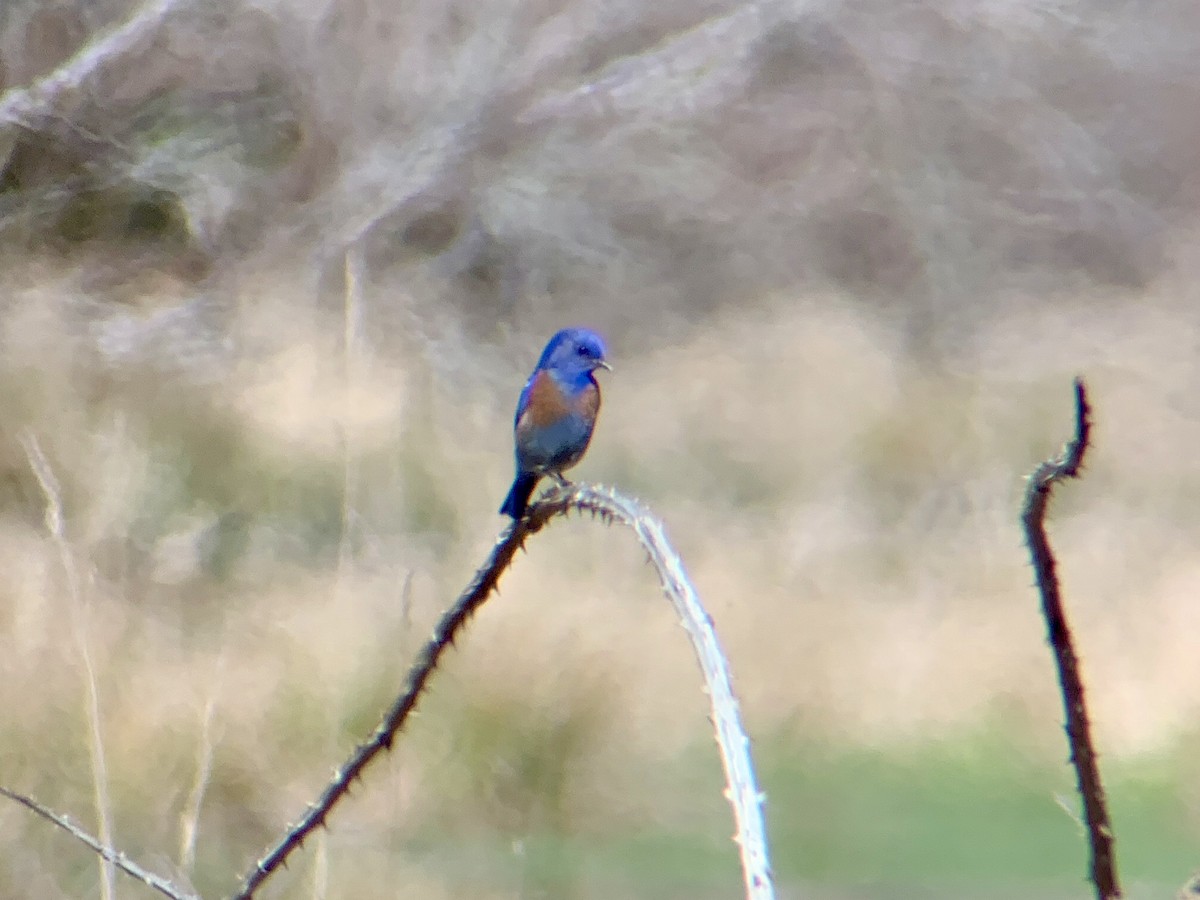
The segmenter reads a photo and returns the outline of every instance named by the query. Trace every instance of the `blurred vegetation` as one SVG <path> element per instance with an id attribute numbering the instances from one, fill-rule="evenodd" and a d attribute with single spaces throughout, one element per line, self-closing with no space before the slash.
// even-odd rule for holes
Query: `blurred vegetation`
<path id="1" fill-rule="evenodd" d="M 1200 440 L 1197 269 L 1200 8 L 1191 3 L 803 3 L 467 2 L 18 0 L 0 5 L 0 705 L 0 780 L 95 828 L 84 645 L 92 662 L 117 846 L 154 869 L 216 897 L 294 819 L 391 698 L 428 627 L 470 576 L 499 524 L 494 512 L 511 478 L 511 407 L 540 345 L 557 326 L 582 321 L 606 332 L 616 359 L 595 444 L 577 474 L 637 493 L 667 520 L 725 642 L 763 771 L 781 893 L 822 897 L 1081 897 L 1085 855 L 1059 728 L 1061 715 L 1015 516 L 1024 474 L 1068 436 L 1071 376 L 1086 375 L 1098 410 L 1095 455 L 1084 480 L 1055 499 L 1052 524 L 1114 807 L 1119 862 L 1131 897 L 1165 896 L 1200 863 L 1195 718 L 1200 692 L 1195 443 Z M 401 742 L 267 896 L 386 896 L 396 884 L 421 897 L 719 897 L 737 892 L 736 859 L 693 661 L 632 542 L 586 521 L 540 535 L 477 620 Z M 18 808 L 0 804 L 0 897 L 96 896 L 95 859 Z M 60 485 L 74 598 L 21 437 L 35 434 Z"/>

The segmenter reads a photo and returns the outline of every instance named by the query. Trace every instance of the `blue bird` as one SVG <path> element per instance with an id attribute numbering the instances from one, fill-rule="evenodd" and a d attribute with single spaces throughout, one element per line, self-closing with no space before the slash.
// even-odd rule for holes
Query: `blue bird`
<path id="1" fill-rule="evenodd" d="M 584 328 L 569 328 L 560 331 L 550 339 L 520 395 L 514 419 L 516 478 L 499 512 L 519 520 L 524 516 L 532 493 L 541 477 L 547 475 L 561 482 L 561 472 L 578 463 L 588 448 L 600 407 L 600 390 L 593 373 L 597 368 L 612 369 L 607 361 L 605 344 L 598 334 Z"/>

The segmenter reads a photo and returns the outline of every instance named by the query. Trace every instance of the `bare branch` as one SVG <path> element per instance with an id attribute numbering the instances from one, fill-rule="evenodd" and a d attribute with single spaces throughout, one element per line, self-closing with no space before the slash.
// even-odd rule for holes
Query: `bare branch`
<path id="1" fill-rule="evenodd" d="M 673 36 L 646 53 L 620 59 L 604 68 L 594 81 L 541 98 L 521 114 L 521 121 L 532 126 L 550 121 L 650 114 L 659 122 L 666 118 L 694 119 L 698 112 L 718 105 L 737 95 L 755 71 L 750 62 L 759 42 L 778 24 L 798 15 L 796 5 L 769 2 L 738 5 L 733 11 L 719 13 Z"/>
<path id="2" fill-rule="evenodd" d="M 553 490 L 531 507 L 527 517 L 508 526 L 464 593 L 443 615 L 410 670 L 405 687 L 370 738 L 356 749 L 321 795 L 277 845 L 255 865 L 233 900 L 248 900 L 326 818 L 377 754 L 390 748 L 442 656 L 471 616 L 497 587 L 499 579 L 527 538 L 541 530 L 550 520 L 573 509 L 590 511 L 632 527 L 658 571 L 663 589 L 676 608 L 688 632 L 706 678 L 717 739 L 728 784 L 727 794 L 734 810 L 747 894 L 752 900 L 772 900 L 774 895 L 761 807 L 762 798 L 755 781 L 749 750 L 749 740 L 742 728 L 728 670 L 707 613 L 703 609 L 680 560 L 667 542 L 662 524 L 637 503 L 610 490 L 582 485 L 568 485 Z"/>
<path id="3" fill-rule="evenodd" d="M 1067 733 L 1082 798 L 1091 854 L 1090 873 L 1099 900 L 1121 897 L 1113 850 L 1113 835 L 1090 731 L 1078 661 L 1060 596 L 1055 560 L 1044 528 L 1044 520 L 1053 485 L 1065 479 L 1078 477 L 1089 442 L 1091 424 L 1085 386 L 1081 379 L 1075 379 L 1076 433 L 1059 457 L 1044 462 L 1029 476 L 1022 516 L 1052 648 L 1054 652 L 1064 703 Z"/>
<path id="4" fill-rule="evenodd" d="M 67 832 L 99 854 L 105 861 L 157 891 L 173 900 L 199 900 L 198 896 L 181 890 L 166 880 L 148 871 L 129 859 L 125 855 L 102 843 L 74 824 L 66 816 L 61 816 L 29 797 L 0 785 L 0 794 L 24 806 Z"/>
<path id="5" fill-rule="evenodd" d="M 151 48 L 171 14 L 185 0 L 151 0 L 135 15 L 122 25 L 104 33 L 85 46 L 63 65 L 29 88 L 11 90 L 0 96 L 0 133 L 14 125 L 34 131 L 58 131 L 83 140 L 85 144 L 105 142 L 101 137 L 82 131 L 64 107 L 85 94 L 85 88 L 102 78 L 115 67 L 124 67 Z M 9 143 L 2 143 L 4 152 L 0 152 L 0 168 L 7 157 Z"/>

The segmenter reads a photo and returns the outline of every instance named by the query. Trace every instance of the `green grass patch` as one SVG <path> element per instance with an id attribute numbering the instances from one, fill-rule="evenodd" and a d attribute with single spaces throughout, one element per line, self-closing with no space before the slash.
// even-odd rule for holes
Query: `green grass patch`
<path id="1" fill-rule="evenodd" d="M 762 777 L 769 795 L 768 817 L 776 869 L 783 881 L 798 879 L 834 883 L 867 883 L 954 889 L 960 896 L 997 890 L 1017 894 L 1081 893 L 1088 857 L 1083 827 L 1076 819 L 1080 806 L 1070 767 L 1028 757 L 1019 747 L 995 738 L 904 750 L 824 749 L 777 746 L 765 753 Z M 1156 762 L 1106 765 L 1106 779 L 1117 842 L 1119 872 L 1125 881 L 1176 887 L 1196 863 L 1197 836 L 1178 797 L 1180 773 L 1175 766 Z"/>
<path id="2" fill-rule="evenodd" d="M 777 740 L 759 751 L 760 778 L 768 794 L 767 817 L 779 892 L 832 898 L 853 897 L 1065 898 L 1089 896 L 1087 847 L 1081 825 L 1072 818 L 1079 806 L 1070 767 L 1030 757 L 1026 750 L 997 739 L 965 740 L 916 748 L 815 747 Z M 720 771 L 707 747 L 659 773 L 646 773 L 667 797 L 709 782 L 712 802 L 701 799 L 684 816 L 600 835 L 534 834 L 491 841 L 477 833 L 465 844 L 446 835 L 409 844 L 407 850 L 435 867 L 450 866 L 466 883 L 523 885 L 561 896 L 699 897 L 734 896 L 741 887 L 730 812 L 721 797 Z M 1108 764 L 1108 787 L 1116 832 L 1119 873 L 1130 897 L 1170 896 L 1196 866 L 1197 835 L 1178 796 L 1179 765 L 1162 761 Z"/>

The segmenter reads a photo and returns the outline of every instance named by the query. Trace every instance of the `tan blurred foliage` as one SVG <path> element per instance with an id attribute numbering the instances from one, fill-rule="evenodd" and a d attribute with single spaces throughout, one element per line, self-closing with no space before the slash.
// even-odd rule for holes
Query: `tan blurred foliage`
<path id="1" fill-rule="evenodd" d="M 81 815 L 91 801 L 82 661 L 69 622 L 80 622 L 92 658 L 119 843 L 156 852 L 207 891 L 219 890 L 298 811 L 390 697 L 427 626 L 467 579 L 495 530 L 510 467 L 510 408 L 539 345 L 557 326 L 582 320 L 608 333 L 616 361 L 596 442 L 577 475 L 634 491 L 668 521 L 725 640 L 752 732 L 840 741 L 921 742 L 1001 723 L 1035 754 L 1061 754 L 1056 694 L 1015 514 L 1023 475 L 1070 434 L 1070 377 L 1088 377 L 1098 418 L 1093 467 L 1055 502 L 1051 523 L 1104 752 L 1137 756 L 1194 738 L 1200 679 L 1195 452 L 1200 435 L 1196 228 L 1200 126 L 1200 6 L 1181 0 L 1144 4 L 989 2 L 732 3 L 235 0 L 151 4 L 19 1 L 0 6 L 0 627 L 0 780 Z M 343 811 L 330 853 L 342 897 L 386 877 L 429 885 L 415 896 L 483 896 L 380 848 L 437 834 L 504 836 L 690 824 L 703 800 L 670 794 L 651 774 L 705 738 L 704 705 L 686 646 L 628 537 L 585 522 L 537 539 L 436 684 L 406 742 Z M 44 834 L 2 806 L 4 897 L 77 896 L 93 882 L 90 860 L 59 870 Z M 71 600 L 21 434 L 36 434 L 59 481 L 81 598 Z M 141 22 L 117 53 L 88 60 L 115 27 Z M 347 252 L 362 280 L 346 292 Z M 195 869 L 183 844 L 196 832 Z"/>

